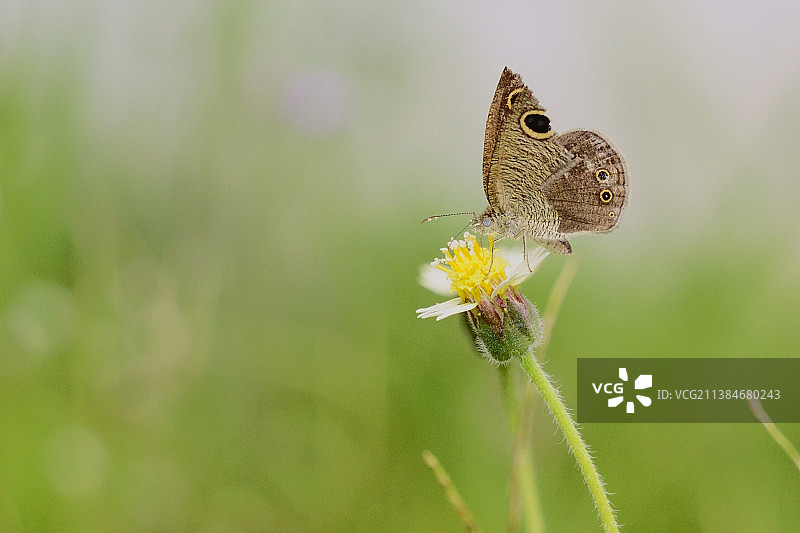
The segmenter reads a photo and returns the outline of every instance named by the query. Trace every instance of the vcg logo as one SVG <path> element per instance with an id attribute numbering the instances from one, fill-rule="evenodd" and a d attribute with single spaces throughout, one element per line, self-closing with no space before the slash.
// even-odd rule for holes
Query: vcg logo
<path id="1" fill-rule="evenodd" d="M 592 388 L 596 394 L 604 393 L 609 395 L 613 394 L 617 396 L 608 399 L 608 406 L 612 408 L 616 407 L 624 401 L 624 382 L 628 381 L 627 368 L 619 368 L 619 377 L 623 382 L 609 383 L 592 383 Z M 639 375 L 634 382 L 634 389 L 638 390 L 652 388 L 652 375 Z M 650 397 L 636 394 L 635 397 L 642 405 L 646 407 L 651 405 L 652 401 Z M 626 413 L 634 413 L 635 404 L 632 400 L 626 401 Z"/>

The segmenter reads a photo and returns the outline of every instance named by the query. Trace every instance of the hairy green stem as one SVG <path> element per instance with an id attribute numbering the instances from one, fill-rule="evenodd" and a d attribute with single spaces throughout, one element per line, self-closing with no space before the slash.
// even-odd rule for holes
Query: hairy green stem
<path id="1" fill-rule="evenodd" d="M 575 457 L 585 480 L 606 533 L 618 533 L 619 529 L 603 482 L 592 460 L 588 450 L 572 418 L 554 386 L 533 355 L 533 351 L 529 350 L 520 359 L 522 366 L 530 379 L 536 386 L 545 403 L 565 436 L 569 446 Z"/>

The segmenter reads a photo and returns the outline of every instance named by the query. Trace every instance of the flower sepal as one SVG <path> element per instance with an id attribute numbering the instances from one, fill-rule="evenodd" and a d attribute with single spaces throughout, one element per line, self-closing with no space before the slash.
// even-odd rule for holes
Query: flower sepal
<path id="1" fill-rule="evenodd" d="M 542 323 L 537 308 L 523 295 L 515 288 L 512 287 L 507 293 L 508 316 L 510 320 L 514 325 L 530 342 L 532 347 L 536 347 L 541 343 L 543 330 L 542 329 Z"/>
<path id="2" fill-rule="evenodd" d="M 511 288 L 506 293 L 505 297 L 495 296 L 489 300 L 482 300 L 475 309 L 466 313 L 467 322 L 474 335 L 477 348 L 488 359 L 498 364 L 506 364 L 514 358 L 520 357 L 530 349 L 538 344 L 541 336 L 541 322 L 535 307 L 515 289 Z"/>

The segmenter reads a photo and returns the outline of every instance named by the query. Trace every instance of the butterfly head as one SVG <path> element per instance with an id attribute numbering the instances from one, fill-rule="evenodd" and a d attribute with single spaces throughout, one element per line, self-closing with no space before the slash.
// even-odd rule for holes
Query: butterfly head
<path id="1" fill-rule="evenodd" d="M 488 207 L 484 212 L 476 216 L 472 219 L 471 224 L 477 233 L 486 235 L 487 234 L 492 234 L 501 235 L 507 233 L 507 221 L 505 221 L 503 217 L 493 212 L 491 207 Z"/>

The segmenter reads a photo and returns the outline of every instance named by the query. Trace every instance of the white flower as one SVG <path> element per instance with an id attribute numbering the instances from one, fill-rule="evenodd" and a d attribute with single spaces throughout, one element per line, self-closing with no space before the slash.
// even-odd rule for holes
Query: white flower
<path id="1" fill-rule="evenodd" d="M 441 248 L 444 258 L 437 258 L 431 263 L 420 268 L 419 282 L 424 287 L 439 295 L 456 297 L 426 308 L 417 309 L 418 318 L 436 317 L 437 321 L 453 315 L 474 309 L 481 300 L 488 300 L 498 295 L 503 295 L 508 287 L 515 287 L 528 278 L 549 252 L 541 248 L 536 248 L 524 258 L 521 250 L 506 250 L 494 248 L 492 236 L 488 248 L 482 248 L 474 236 L 467 232 L 462 240 L 452 239 L 446 248 Z M 511 269 L 511 264 L 517 264 L 515 268 Z"/>

